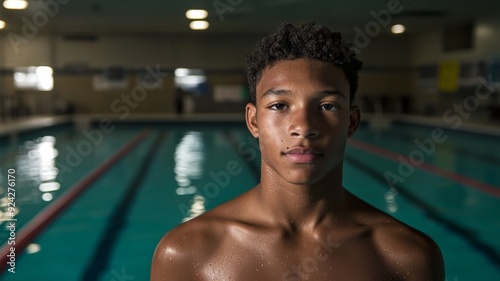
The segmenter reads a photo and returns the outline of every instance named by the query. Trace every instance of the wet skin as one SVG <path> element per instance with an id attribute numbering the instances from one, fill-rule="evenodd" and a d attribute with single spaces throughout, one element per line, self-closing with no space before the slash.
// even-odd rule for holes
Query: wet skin
<path id="1" fill-rule="evenodd" d="M 262 158 L 260 183 L 248 192 L 174 229 L 165 235 L 158 245 L 153 258 L 150 280 L 400 280 L 444 280 L 443 260 L 440 250 L 429 237 L 374 208 L 345 190 L 342 185 L 342 163 L 347 139 L 355 133 L 360 121 L 359 108 L 351 103 L 349 95 L 349 84 L 342 69 L 334 65 L 310 59 L 298 59 L 287 61 L 280 61 L 264 70 L 257 84 L 256 105 L 248 104 L 246 108 L 247 125 L 252 135 L 259 139 Z"/>

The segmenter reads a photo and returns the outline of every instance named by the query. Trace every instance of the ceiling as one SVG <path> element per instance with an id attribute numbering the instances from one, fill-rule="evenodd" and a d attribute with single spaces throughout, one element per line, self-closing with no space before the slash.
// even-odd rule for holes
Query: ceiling
<path id="1" fill-rule="evenodd" d="M 113 33 L 128 33 L 145 34 L 201 32 L 188 29 L 189 22 L 184 15 L 186 10 L 192 8 L 206 9 L 209 13 L 208 19 L 210 26 L 206 33 L 267 33 L 283 21 L 297 22 L 312 20 L 322 23 L 341 31 L 352 31 L 355 25 L 363 29 L 367 23 L 375 20 L 373 13 L 388 9 L 388 3 L 395 4 L 402 11 L 391 14 L 391 23 L 404 23 L 410 32 L 433 26 L 472 21 L 485 17 L 500 15 L 500 0 L 434 0 L 353 0 L 349 1 L 317 0 L 207 0 L 45 0 L 29 0 L 30 4 L 28 9 L 22 11 L 6 10 L 0 7 L 0 17 L 8 24 L 2 33 L 15 32 L 30 32 L 29 28 L 35 27 L 38 32 L 46 32 L 78 34 Z M 43 2 L 53 3 L 43 9 L 39 4 Z"/>

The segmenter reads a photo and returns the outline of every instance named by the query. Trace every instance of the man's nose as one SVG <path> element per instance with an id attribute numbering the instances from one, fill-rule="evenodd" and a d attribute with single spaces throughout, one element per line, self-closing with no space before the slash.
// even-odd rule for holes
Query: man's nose
<path id="1" fill-rule="evenodd" d="M 311 112 L 311 109 L 305 108 L 300 108 L 295 110 L 290 117 L 289 122 L 289 132 L 292 137 L 311 138 L 318 136 L 319 130 L 316 119 L 313 112 Z"/>

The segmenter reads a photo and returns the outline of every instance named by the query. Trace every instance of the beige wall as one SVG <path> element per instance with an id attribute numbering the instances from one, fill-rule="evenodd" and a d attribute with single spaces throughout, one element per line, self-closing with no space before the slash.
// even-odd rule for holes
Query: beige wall
<path id="1" fill-rule="evenodd" d="M 360 73 L 360 81 L 358 93 L 358 97 L 369 96 L 367 97 L 396 96 L 407 95 L 412 85 L 412 73 L 408 67 L 409 63 L 409 35 L 395 35 L 383 34 L 371 39 L 370 44 L 363 48 L 358 55 L 363 62 L 363 69 Z"/>
<path id="2" fill-rule="evenodd" d="M 97 41 L 70 41 L 63 39 L 63 35 L 51 35 L 41 33 L 25 44 L 19 44 L 16 51 L 5 34 L 0 38 L 2 55 L 1 60 L 3 68 L 12 68 L 17 66 L 48 65 L 59 69 L 69 66 L 82 66 L 95 69 L 116 65 L 130 68 L 139 69 L 149 66 L 172 70 L 179 67 L 204 68 L 216 72 L 208 75 L 209 85 L 224 84 L 245 83 L 245 55 L 252 51 L 256 41 L 263 35 L 237 35 L 219 34 L 215 35 L 197 34 L 184 34 L 155 36 L 149 35 L 126 35 L 114 34 L 101 35 Z M 406 51 L 408 47 L 408 38 L 382 35 L 372 39 L 369 45 L 363 49 L 359 57 L 365 61 L 365 70 L 361 73 L 360 95 L 398 95 L 408 91 L 409 84 L 406 73 L 397 72 L 396 79 L 394 69 L 408 64 L 409 57 Z M 54 98 L 59 97 L 73 104 L 78 113 L 114 113 L 111 104 L 123 94 L 130 94 L 136 84 L 136 77 L 130 74 L 128 86 L 125 90 L 100 92 L 94 90 L 92 84 L 92 74 L 75 75 L 60 74 L 55 76 Z M 161 90 L 151 91 L 140 105 L 129 110 L 136 113 L 157 113 L 172 112 L 174 108 L 173 72 L 169 77 Z M 13 91 L 11 77 L 4 77 L 3 82 L 4 90 L 10 93 Z M 216 110 L 224 110 L 224 105 Z M 383 70 L 390 67 L 389 71 Z"/>
<path id="3" fill-rule="evenodd" d="M 170 71 L 178 67 L 202 68 L 212 70 L 217 74 L 209 75 L 209 84 L 222 84 L 245 83 L 243 74 L 245 67 L 244 56 L 252 50 L 261 35 L 216 34 L 209 35 L 200 33 L 160 35 L 130 34 L 102 34 L 97 41 L 69 41 L 64 39 L 62 35 L 51 35 L 41 32 L 25 44 L 21 43 L 16 50 L 7 37 L 7 33 L 0 34 L 0 67 L 8 69 L 18 66 L 49 65 L 58 69 L 76 65 L 96 69 L 114 65 L 122 66 L 139 70 L 147 66 L 157 66 Z M 412 67 L 432 63 L 451 58 L 473 61 L 499 53 L 500 47 L 500 17 L 481 20 L 477 24 L 474 50 L 464 52 L 442 53 L 441 48 L 441 29 L 437 28 L 416 34 L 393 35 L 383 34 L 370 39 L 368 46 L 362 48 L 359 57 L 364 61 L 364 69 L 360 75 L 359 97 L 379 97 L 383 96 L 398 97 L 411 95 L 416 99 L 431 100 L 435 95 L 431 92 L 426 94 L 424 89 L 420 89 L 416 86 L 415 71 Z M 71 75 L 67 74 L 56 74 L 54 96 L 60 97 L 74 104 L 77 112 L 88 113 L 114 113 L 110 105 L 123 94 L 130 94 L 137 84 L 135 75 L 128 75 L 128 88 L 118 91 L 97 92 L 92 87 L 92 74 Z M 174 105 L 173 73 L 169 73 L 162 89 L 152 90 L 140 105 L 129 110 L 138 113 L 154 113 L 173 112 Z M 13 94 L 12 77 L 8 75 L 0 78 L 0 86 L 4 93 Z M 354 34 L 344 34 L 347 40 L 352 41 Z"/>
<path id="4" fill-rule="evenodd" d="M 410 61 L 412 65 L 419 65 L 433 63 L 449 59 L 457 59 L 465 61 L 475 61 L 488 58 L 493 55 L 500 56 L 500 13 L 499 16 L 482 19 L 475 23 L 473 48 L 471 50 L 447 52 L 442 52 L 442 36 L 443 28 L 439 27 L 421 32 L 412 36 L 410 47 Z"/>
<path id="5" fill-rule="evenodd" d="M 100 35 L 96 41 L 83 41 L 67 40 L 61 35 L 52 35 L 41 33 L 24 43 L 13 45 L 8 37 L 8 33 L 3 33 L 0 37 L 0 45 L 2 53 L 0 60 L 3 68 L 9 68 L 17 66 L 46 65 L 59 68 L 69 65 L 81 64 L 91 67 L 105 67 L 111 65 L 118 65 L 128 67 L 143 67 L 147 65 L 159 65 L 163 68 L 190 67 L 197 67 L 223 69 L 241 67 L 244 62 L 244 57 L 240 54 L 246 54 L 252 50 L 256 40 L 261 36 L 226 35 L 222 34 L 210 35 L 202 34 L 152 35 L 130 34 L 132 35 L 108 34 Z"/>
<path id="6" fill-rule="evenodd" d="M 138 84 L 137 80 L 135 76 L 129 76 L 126 89 L 120 90 L 95 91 L 93 88 L 93 75 L 64 75 L 58 77 L 55 82 L 54 94 L 73 105 L 78 113 L 113 113 L 123 115 L 127 112 L 132 113 L 167 113 L 173 111 L 173 79 L 170 75 L 163 79 L 163 85 L 160 89 L 149 90 Z"/>

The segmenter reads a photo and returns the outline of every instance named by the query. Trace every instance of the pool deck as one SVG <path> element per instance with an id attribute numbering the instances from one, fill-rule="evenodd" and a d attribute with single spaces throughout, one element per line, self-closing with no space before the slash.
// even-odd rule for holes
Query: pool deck
<path id="1" fill-rule="evenodd" d="M 87 124 L 101 120 L 108 119 L 118 122 L 148 122 L 148 121 L 161 122 L 244 122 L 244 114 L 228 113 L 230 114 L 187 114 L 183 115 L 169 114 L 143 114 L 131 115 L 124 117 L 120 115 L 107 115 L 85 114 L 62 116 L 49 116 L 27 117 L 0 123 L 0 137 L 5 136 L 14 135 L 26 131 L 68 123 L 83 124 Z M 390 114 L 378 115 L 363 113 L 361 118 L 373 127 L 384 127 L 389 126 L 391 122 L 398 121 L 425 126 L 445 128 L 495 136 L 500 136 L 500 122 L 490 122 L 478 120 L 472 120 L 464 119 L 458 128 L 453 128 L 451 123 L 447 123 L 441 118 L 412 115 Z"/>
<path id="2" fill-rule="evenodd" d="M 150 121 L 159 122 L 215 122 L 219 121 L 230 122 L 244 122 L 244 114 L 193 114 L 187 115 L 165 114 L 145 114 L 129 115 L 124 118 L 120 115 L 108 115 L 86 114 L 59 116 L 42 116 L 26 117 L 8 121 L 0 122 L 0 137 L 19 133 L 35 129 L 38 129 L 72 122 L 76 124 L 87 124 L 91 122 L 99 122 L 99 120 L 109 119 L 118 122 L 146 122 Z"/>

